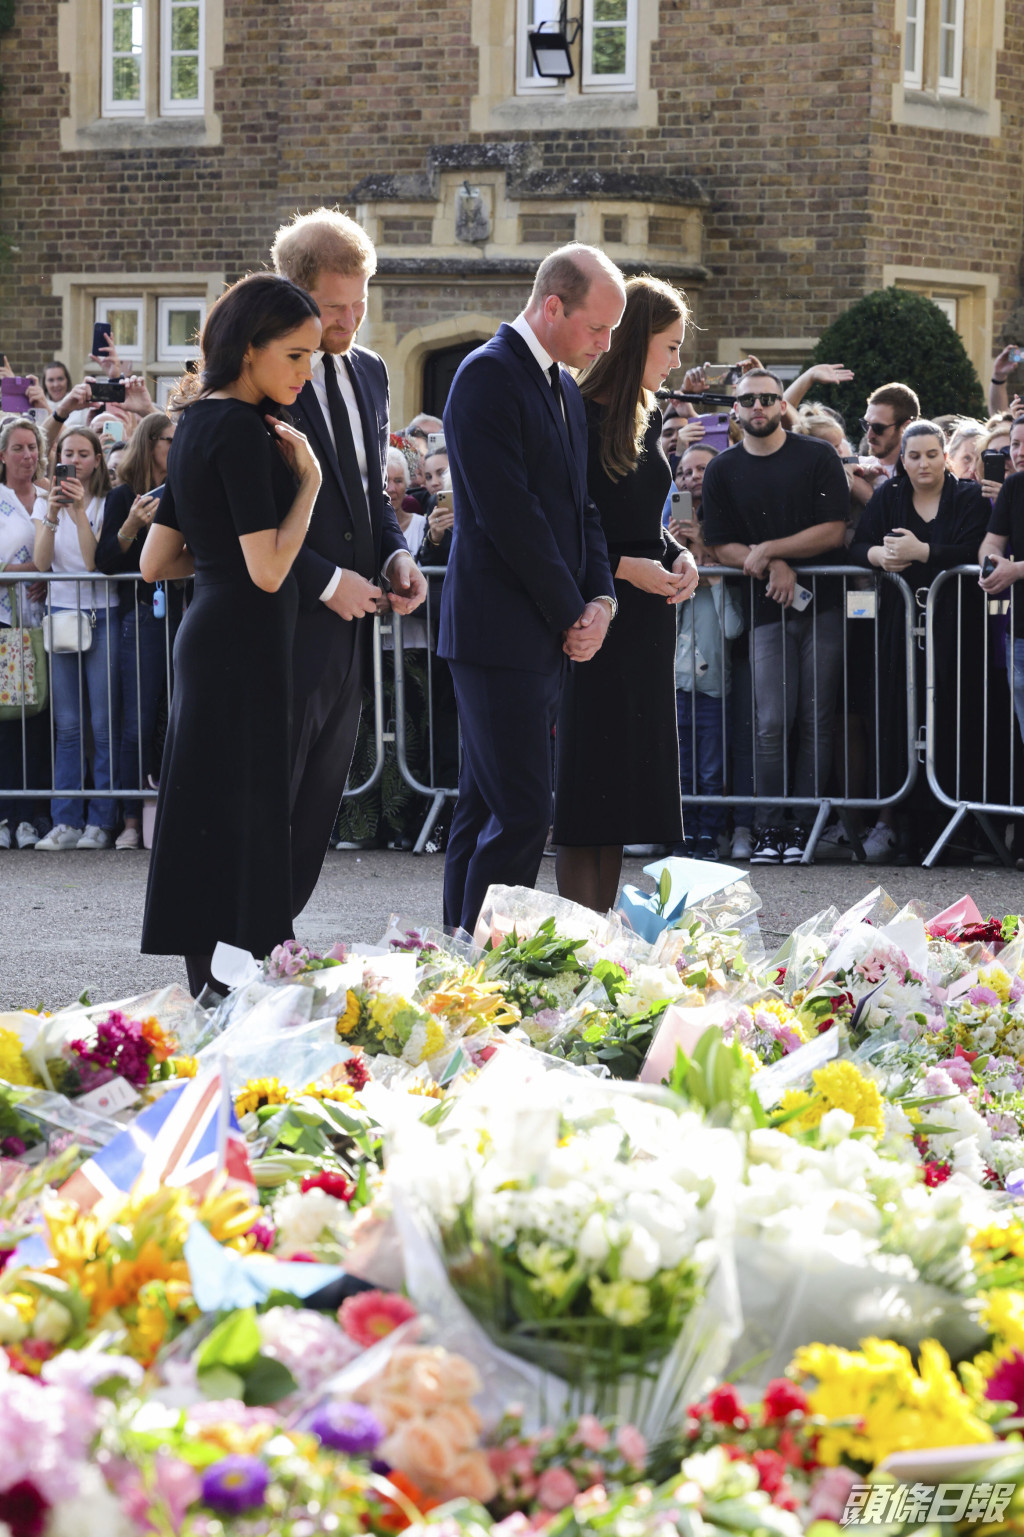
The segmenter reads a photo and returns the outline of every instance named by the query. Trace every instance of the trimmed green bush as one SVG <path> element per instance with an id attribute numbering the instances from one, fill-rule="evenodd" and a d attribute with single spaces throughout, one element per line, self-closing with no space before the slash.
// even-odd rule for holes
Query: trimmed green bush
<path id="1" fill-rule="evenodd" d="M 955 413 L 984 418 L 988 413 L 982 387 L 962 341 L 943 312 L 927 297 L 891 286 L 871 293 L 858 300 L 822 334 L 811 361 L 843 365 L 854 372 L 854 381 L 838 386 L 813 386 L 811 395 L 841 412 L 854 436 L 868 395 L 880 386 L 894 381 L 908 385 L 918 393 L 923 417 Z"/>

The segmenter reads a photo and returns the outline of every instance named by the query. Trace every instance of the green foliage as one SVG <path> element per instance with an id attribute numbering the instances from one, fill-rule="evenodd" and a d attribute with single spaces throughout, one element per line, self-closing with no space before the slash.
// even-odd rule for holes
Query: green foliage
<path id="1" fill-rule="evenodd" d="M 230 1314 L 218 1323 L 202 1345 L 197 1358 L 197 1380 L 206 1397 L 213 1399 L 225 1397 L 239 1399 L 249 1406 L 263 1406 L 277 1402 L 295 1390 L 297 1385 L 293 1376 L 281 1362 L 260 1352 L 261 1341 L 254 1308 L 245 1308 Z"/>
<path id="2" fill-rule="evenodd" d="M 961 340 L 943 312 L 924 296 L 893 287 L 868 294 L 852 305 L 822 334 L 811 361 L 841 364 L 854 372 L 854 380 L 839 386 L 813 386 L 811 395 L 843 413 L 853 443 L 858 438 L 857 423 L 863 413 L 867 396 L 879 386 L 893 382 L 906 383 L 918 393 L 923 417 L 957 413 L 983 418 L 988 414 L 981 384 Z"/>

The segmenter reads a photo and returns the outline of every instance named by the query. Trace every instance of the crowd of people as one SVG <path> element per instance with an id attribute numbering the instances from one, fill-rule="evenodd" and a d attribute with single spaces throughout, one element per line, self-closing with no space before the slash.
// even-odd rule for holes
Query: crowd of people
<path id="1" fill-rule="evenodd" d="M 1024 729 L 1024 605 L 1011 601 L 995 616 L 984 599 L 1010 596 L 1024 564 L 1024 412 L 1006 388 L 1020 351 L 1007 346 L 993 362 L 987 421 L 950 416 L 924 420 L 911 380 L 873 389 L 856 424 L 806 395 L 853 378 L 842 365 L 814 365 L 788 385 L 751 355 L 727 371 L 692 367 L 657 414 L 652 393 L 675 368 L 687 317 L 682 295 L 624 286 L 624 315 L 601 358 L 581 359 L 589 454 L 586 479 L 612 555 L 610 605 L 652 620 L 654 611 L 628 594 L 659 595 L 669 606 L 639 641 L 627 619 L 628 651 L 609 644 L 599 665 L 574 667 L 548 751 L 562 764 L 601 750 L 588 734 L 603 697 L 639 697 L 649 746 L 636 782 L 613 785 L 619 808 L 644 803 L 649 815 L 614 818 L 588 799 L 563 795 L 550 841 L 559 851 L 559 887 L 595 905 L 610 905 L 620 866 L 607 850 L 769 863 L 802 861 L 822 799 L 881 802 L 873 818 L 853 810 L 833 819 L 818 842 L 818 854 L 916 863 L 949 820 L 922 770 L 908 783 L 925 700 L 924 646 L 908 646 L 904 596 L 875 573 L 902 575 L 920 609 L 935 578 L 959 564 L 983 566 L 974 590 L 947 584 L 936 611 L 934 760 L 939 781 L 959 798 L 1018 804 L 1006 733 Z M 50 574 L 51 582 L 0 583 L 0 628 L 43 627 L 49 658 L 51 708 L 32 713 L 6 707 L 0 720 L 0 849 L 135 849 L 142 845 L 141 800 L 117 795 L 157 787 L 173 676 L 174 638 L 193 593 L 190 576 L 108 583 L 139 571 L 141 546 L 160 509 L 179 410 L 158 411 L 141 377 L 126 376 L 111 337 L 79 384 L 57 359 L 26 379 L 27 408 L 0 416 L 0 572 Z M 348 783 L 369 788 L 342 801 L 330 839 L 338 849 L 422 847 L 433 786 L 451 790 L 459 781 L 459 721 L 450 648 L 438 644 L 443 575 L 432 575 L 427 608 L 401 622 L 402 712 L 396 706 L 394 636 L 386 618 L 380 681 L 365 647 L 357 659 L 361 712 Z M 387 441 L 384 491 L 404 549 L 423 568 L 442 573 L 452 555 L 456 510 L 445 423 L 423 412 Z M 624 401 L 621 364 L 637 337 L 634 309 L 655 304 L 664 323 L 645 337 L 679 335 L 667 370 L 641 369 Z M 633 508 L 640 470 L 658 490 L 660 528 L 640 530 Z M 667 726 L 647 686 L 671 657 L 675 710 Z M 450 796 L 424 844 L 429 853 L 446 849 L 454 803 Z M 907 721 L 907 665 L 916 669 L 918 721 Z M 676 733 L 681 809 L 664 761 Z M 93 398 L 104 375 L 121 384 L 116 401 Z M 383 708 L 386 749 L 379 765 L 375 711 Z M 1024 839 L 1007 827 L 1012 855 L 1024 869 Z M 983 783 L 976 744 L 989 732 Z M 864 576 L 821 574 L 834 566 L 857 567 Z M 47 801 L 20 792 L 50 786 Z"/>

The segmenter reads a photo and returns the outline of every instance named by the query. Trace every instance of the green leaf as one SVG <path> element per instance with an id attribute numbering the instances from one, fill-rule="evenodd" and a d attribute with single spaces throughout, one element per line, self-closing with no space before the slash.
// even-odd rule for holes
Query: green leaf
<path id="1" fill-rule="evenodd" d="M 273 1404 L 295 1391 L 298 1385 L 296 1380 L 286 1366 L 272 1357 L 258 1355 L 254 1363 L 246 1373 L 242 1400 L 247 1406 L 254 1407 Z"/>
<path id="2" fill-rule="evenodd" d="M 261 1341 L 254 1308 L 250 1307 L 231 1314 L 216 1326 L 204 1342 L 197 1356 L 197 1371 L 202 1372 L 214 1366 L 221 1366 L 245 1372 L 259 1354 Z"/>
<path id="3" fill-rule="evenodd" d="M 243 1377 L 224 1366 L 216 1365 L 197 1373 L 197 1380 L 201 1389 L 207 1398 L 214 1400 L 242 1400 L 245 1386 Z"/>

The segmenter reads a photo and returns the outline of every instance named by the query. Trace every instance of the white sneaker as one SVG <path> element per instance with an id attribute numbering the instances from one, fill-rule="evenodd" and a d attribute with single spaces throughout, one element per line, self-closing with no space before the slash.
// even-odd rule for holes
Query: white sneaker
<path id="1" fill-rule="evenodd" d="M 118 850 L 137 850 L 141 845 L 141 839 L 139 829 L 126 826 L 118 836 L 113 847 Z"/>
<path id="2" fill-rule="evenodd" d="M 734 831 L 728 857 L 741 861 L 749 861 L 753 850 L 753 844 L 752 831 L 750 827 L 738 826 Z"/>
<path id="3" fill-rule="evenodd" d="M 39 836 L 34 826 L 29 821 L 21 821 L 16 831 L 16 841 L 19 849 L 33 847 L 37 844 Z"/>
<path id="4" fill-rule="evenodd" d="M 80 840 L 83 835 L 81 829 L 72 827 L 65 824 L 56 824 L 44 838 L 39 840 L 35 845 L 36 851 L 64 851 L 77 848 Z"/>
<path id="5" fill-rule="evenodd" d="M 10 830 L 7 822 L 5 819 L 0 825 L 0 850 L 9 850 L 12 846 L 12 840 Z"/>
<path id="6" fill-rule="evenodd" d="M 893 830 L 884 824 L 878 822 L 863 841 L 864 852 L 868 863 L 890 863 L 896 848 L 896 838 Z"/>
<path id="7" fill-rule="evenodd" d="M 88 824 L 83 835 L 79 839 L 77 843 L 77 849 L 96 850 L 110 848 L 113 842 L 112 835 L 109 831 L 101 828 L 94 824 Z"/>

